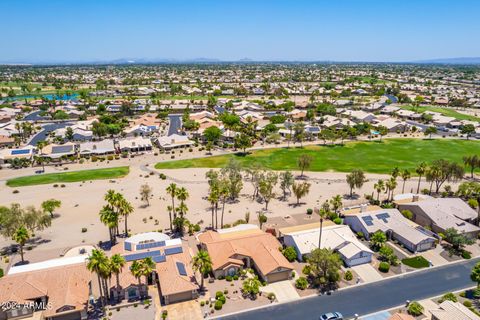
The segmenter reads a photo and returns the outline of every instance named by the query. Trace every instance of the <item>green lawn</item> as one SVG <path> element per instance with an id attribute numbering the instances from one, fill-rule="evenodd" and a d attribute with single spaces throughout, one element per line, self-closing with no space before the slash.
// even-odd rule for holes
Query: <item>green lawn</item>
<path id="1" fill-rule="evenodd" d="M 480 142 L 478 141 L 436 139 L 432 140 L 414 139 L 386 139 L 382 142 L 367 141 L 347 143 L 343 146 L 309 146 L 302 148 L 283 148 L 256 150 L 246 156 L 233 154 L 195 159 L 171 161 L 157 163 L 155 168 L 160 169 L 193 168 L 212 168 L 224 166 L 230 158 L 234 158 L 241 162 L 244 166 L 248 166 L 255 162 L 261 163 L 264 167 L 275 170 L 297 170 L 297 159 L 302 154 L 309 154 L 315 157 L 308 171 L 328 171 L 349 172 L 353 169 L 361 169 L 367 172 L 376 173 L 390 173 L 395 166 L 413 171 L 417 164 L 423 161 L 429 162 L 440 158 L 461 162 L 464 155 L 480 154 Z"/>
<path id="2" fill-rule="evenodd" d="M 429 263 L 424 257 L 420 256 L 416 256 L 416 257 L 402 259 L 402 263 L 410 267 L 419 269 L 420 268 L 425 268 L 429 267 Z"/>
<path id="3" fill-rule="evenodd" d="M 453 117 L 459 120 L 461 120 L 480 121 L 480 117 L 478 117 L 461 113 L 452 108 L 446 108 L 431 106 L 421 106 L 417 107 L 411 106 L 400 106 L 401 108 L 413 111 L 418 113 L 422 113 L 426 111 L 438 112 L 439 113 L 443 114 L 444 116 Z"/>
<path id="4" fill-rule="evenodd" d="M 74 182 L 94 180 L 109 179 L 120 178 L 125 176 L 129 173 L 129 169 L 128 165 L 123 167 L 119 167 L 100 169 L 86 170 L 56 173 L 34 175 L 21 177 L 8 180 L 6 184 L 11 187 L 16 187 L 36 185 L 57 183 Z"/>

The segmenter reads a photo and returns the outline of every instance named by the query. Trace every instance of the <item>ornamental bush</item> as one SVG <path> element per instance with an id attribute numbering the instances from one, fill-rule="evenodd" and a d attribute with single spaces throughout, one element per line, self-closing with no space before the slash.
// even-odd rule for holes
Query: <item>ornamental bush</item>
<path id="1" fill-rule="evenodd" d="M 296 280 L 295 284 L 296 288 L 297 288 L 301 290 L 305 290 L 308 286 L 308 282 L 306 278 L 304 277 L 300 277 Z"/>
<path id="2" fill-rule="evenodd" d="M 412 315 L 413 316 L 420 316 L 423 312 L 424 308 L 417 302 L 414 301 L 410 303 L 408 307 L 408 313 Z"/>
<path id="3" fill-rule="evenodd" d="M 385 262 L 381 262 L 378 269 L 380 269 L 378 270 L 384 273 L 387 273 L 389 271 L 390 265 L 389 263 Z"/>

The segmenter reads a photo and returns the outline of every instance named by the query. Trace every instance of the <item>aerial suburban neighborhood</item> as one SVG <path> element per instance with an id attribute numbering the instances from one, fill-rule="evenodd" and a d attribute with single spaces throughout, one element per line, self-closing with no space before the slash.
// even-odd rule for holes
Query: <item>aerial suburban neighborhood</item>
<path id="1" fill-rule="evenodd" d="M 0 3 L 0 10 L 27 23 L 5 37 L 10 45 L 0 52 L 0 320 L 14 319 L 49 320 L 209 319 L 432 320 L 480 320 L 480 58 L 453 58 L 480 55 L 479 44 L 444 33 L 455 45 L 436 56 L 430 49 L 433 40 L 412 31 L 404 48 L 371 51 L 374 21 L 363 21 L 347 10 L 349 33 L 361 30 L 364 43 L 347 41 L 341 44 L 324 35 L 332 53 L 300 35 L 326 28 L 326 22 L 312 21 L 308 28 L 303 20 L 314 12 L 326 12 L 334 34 L 344 34 L 334 17 L 339 4 L 279 1 L 274 9 L 277 19 L 259 22 L 265 31 L 251 32 L 252 16 L 237 26 L 246 7 L 265 11 L 268 3 L 212 1 L 201 6 L 191 1 L 180 4 L 146 1 L 65 3 L 47 0 L 41 8 L 35 1 L 15 2 Z M 465 26 L 480 5 L 461 1 L 438 7 L 428 0 L 433 11 L 417 14 L 416 28 L 437 24 L 446 16 L 459 21 L 455 30 L 479 35 Z M 279 46 L 280 21 L 292 13 L 295 51 L 272 54 Z M 64 16 L 55 28 L 46 18 L 61 10 L 82 10 L 89 3 L 88 15 L 73 23 Z M 383 13 L 366 1 L 341 0 L 354 11 Z M 35 39 L 32 45 L 7 39 L 26 38 L 26 28 L 37 28 L 46 42 Z M 210 33 L 218 31 L 215 49 L 197 40 L 200 31 Z M 388 25 L 389 33 L 407 41 L 399 26 Z M 169 29 L 161 45 L 148 35 Z M 424 5 L 409 1 L 415 10 Z M 251 48 L 253 44 L 264 47 L 260 52 Z M 54 38 L 66 42 L 49 45 Z M 204 22 L 191 14 L 203 14 Z M 172 59 L 151 58 L 172 55 Z M 152 57 L 131 59 L 123 56 Z"/>

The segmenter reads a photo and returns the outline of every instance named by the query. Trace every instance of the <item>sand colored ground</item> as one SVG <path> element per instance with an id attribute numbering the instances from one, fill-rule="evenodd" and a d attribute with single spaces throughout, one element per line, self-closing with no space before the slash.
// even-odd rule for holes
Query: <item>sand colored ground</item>
<path id="1" fill-rule="evenodd" d="M 5 186 L 5 180 L 11 177 L 33 174 L 34 168 L 18 170 L 0 170 L 0 205 L 7 205 L 17 202 L 24 206 L 33 205 L 39 207 L 43 200 L 54 198 L 62 201 L 62 206 L 57 212 L 60 216 L 54 220 L 52 226 L 45 231 L 37 232 L 36 236 L 41 237 L 41 243 L 31 251 L 26 251 L 26 259 L 32 262 L 57 257 L 72 247 L 84 244 L 96 244 L 100 241 L 108 240 L 108 229 L 99 221 L 98 212 L 104 204 L 103 196 L 109 188 L 122 193 L 133 204 L 135 211 L 128 219 L 129 228 L 135 233 L 168 228 L 169 220 L 166 207 L 172 202 L 164 189 L 173 182 L 188 189 L 190 196 L 186 202 L 189 209 L 187 216 L 194 224 L 203 221 L 202 227 L 208 227 L 211 221 L 210 206 L 207 200 L 208 185 L 204 178 L 207 169 L 190 169 L 162 170 L 167 176 L 166 180 L 160 179 L 153 167 L 160 157 L 151 154 L 129 159 L 123 159 L 106 163 L 70 164 L 68 170 L 76 170 L 109 166 L 130 165 L 130 174 L 125 178 L 114 180 L 100 180 L 82 183 L 66 183 L 66 188 L 55 188 L 51 185 L 42 185 L 16 188 L 21 192 L 14 194 L 12 188 Z M 270 202 L 267 216 L 271 218 L 305 213 L 307 208 L 312 208 L 337 194 L 344 195 L 349 192 L 344 173 L 316 172 L 318 173 L 307 173 L 308 180 L 312 185 L 309 195 L 301 201 L 301 205 L 296 206 L 294 196 L 290 197 L 285 201 L 275 199 Z M 264 209 L 264 204 L 252 199 L 253 187 L 249 181 L 244 181 L 244 186 L 239 201 L 227 204 L 225 214 L 225 223 L 230 223 L 245 217 L 245 212 L 250 212 L 251 221 L 255 222 L 257 214 Z M 361 196 L 357 199 L 344 198 L 344 206 L 365 202 L 363 195 L 372 193 L 374 183 L 379 179 L 388 177 L 383 175 L 367 175 L 369 181 L 356 193 Z M 153 188 L 153 194 L 148 207 L 140 200 L 139 191 L 141 185 L 147 183 Z M 405 191 L 416 190 L 417 178 L 406 182 Z M 13 243 L 11 240 L 2 238 L 0 242 L 0 249 Z M 61 168 L 47 167 L 46 172 L 59 172 Z M 402 184 L 400 180 L 396 193 L 401 192 Z M 80 232 L 83 227 L 87 228 L 87 233 Z M 277 187 L 277 193 L 280 198 L 281 190 Z M 423 182 L 421 187 L 427 187 L 427 183 Z M 123 231 L 123 222 L 119 227 Z M 157 174 L 150 175 L 151 170 Z"/>

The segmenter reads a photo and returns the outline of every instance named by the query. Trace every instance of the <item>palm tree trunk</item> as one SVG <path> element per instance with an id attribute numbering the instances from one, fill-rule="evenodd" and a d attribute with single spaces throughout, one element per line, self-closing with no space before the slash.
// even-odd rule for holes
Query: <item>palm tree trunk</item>
<path id="1" fill-rule="evenodd" d="M 218 202 L 216 202 L 215 205 L 215 229 L 218 229 Z"/>
<path id="2" fill-rule="evenodd" d="M 23 244 L 20 244 L 20 249 L 21 261 L 23 264 L 24 260 L 24 257 Z"/>
<path id="3" fill-rule="evenodd" d="M 323 218 L 320 218 L 320 228 L 319 239 L 318 248 L 320 249 L 321 247 L 322 230 L 323 228 Z"/>
<path id="4" fill-rule="evenodd" d="M 169 214 L 170 231 L 171 229 L 172 231 L 172 213 L 170 209 Z"/>
<path id="5" fill-rule="evenodd" d="M 212 221 L 211 226 L 212 224 L 212 229 L 216 228 L 215 227 L 214 222 L 214 204 L 212 204 L 211 211 L 212 209 L 212 213 L 211 217 Z"/>
<path id="6" fill-rule="evenodd" d="M 417 195 L 419 192 L 421 180 L 421 177 L 423 176 L 419 175 L 419 178 L 417 188 Z"/>
<path id="7" fill-rule="evenodd" d="M 406 181 L 405 179 L 403 182 L 402 191 L 402 195 L 404 193 L 404 189 Z"/>
<path id="8" fill-rule="evenodd" d="M 125 226 L 124 224 L 125 232 L 125 237 L 129 236 L 128 235 L 128 224 L 127 219 L 128 221 L 128 215 L 125 215 L 125 220 L 124 222 Z"/>
<path id="9" fill-rule="evenodd" d="M 103 307 L 104 304 L 103 297 L 102 291 L 103 292 L 101 280 L 100 276 L 97 272 L 98 283 L 99 287 L 99 299 Z"/>
<path id="10" fill-rule="evenodd" d="M 221 222 L 221 228 L 223 228 L 224 222 L 224 217 L 225 203 L 225 199 L 223 199 L 222 204 Z"/>
<path id="11" fill-rule="evenodd" d="M 201 281 L 200 290 L 202 291 L 204 287 L 204 276 L 202 272 L 201 275 Z"/>

